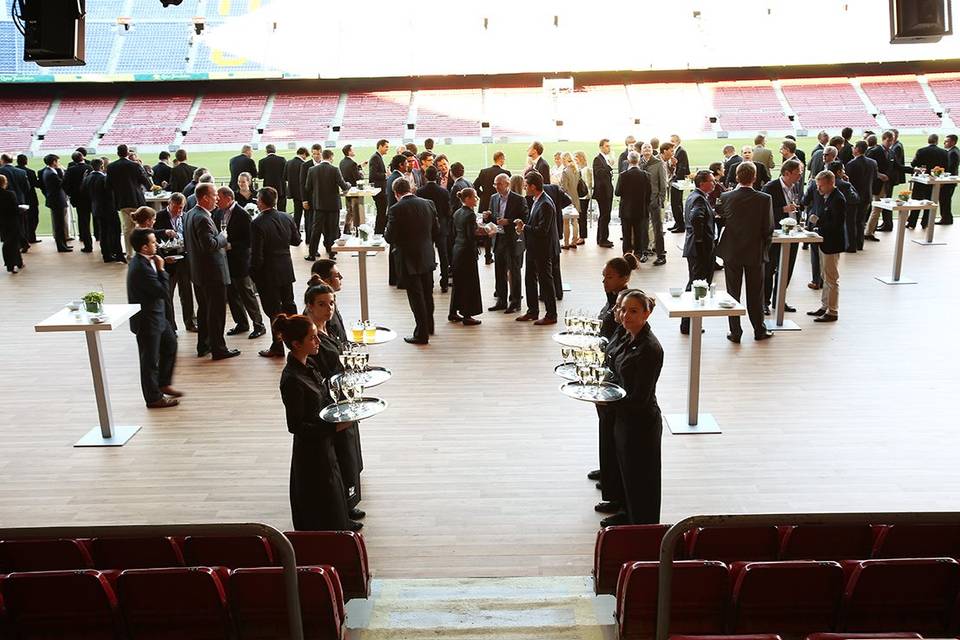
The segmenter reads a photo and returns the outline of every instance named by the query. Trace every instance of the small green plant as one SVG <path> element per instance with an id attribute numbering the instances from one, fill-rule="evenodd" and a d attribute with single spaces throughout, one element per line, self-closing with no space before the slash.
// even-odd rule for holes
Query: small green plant
<path id="1" fill-rule="evenodd" d="M 93 313 L 101 312 L 105 297 L 103 291 L 91 291 L 82 296 L 86 311 Z"/>

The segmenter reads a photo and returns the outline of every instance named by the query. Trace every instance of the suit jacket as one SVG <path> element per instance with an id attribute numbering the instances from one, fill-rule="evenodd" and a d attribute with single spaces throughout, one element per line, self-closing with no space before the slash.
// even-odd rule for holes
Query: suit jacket
<path id="1" fill-rule="evenodd" d="M 667 175 L 667 169 L 663 162 L 657 156 L 651 156 L 650 161 L 645 163 L 641 160 L 642 165 L 640 168 L 648 173 L 650 180 L 651 192 L 650 203 L 662 206 L 668 193 L 669 185 Z"/>
<path id="2" fill-rule="evenodd" d="M 787 206 L 788 200 L 779 177 L 769 181 L 762 187 L 761 191 L 772 198 L 772 207 L 774 224 L 779 225 L 781 220 L 788 217 L 795 217 L 797 214 L 789 214 L 784 212 L 783 208 Z M 799 206 L 800 200 L 793 200 Z"/>
<path id="3" fill-rule="evenodd" d="M 320 162 L 315 163 L 313 159 L 309 157 L 300 167 L 300 186 L 301 190 L 300 193 L 302 201 L 309 201 L 306 191 L 307 176 L 310 169 L 320 164 Z"/>
<path id="4" fill-rule="evenodd" d="M 302 190 L 301 169 L 305 161 L 297 155 L 286 162 L 284 172 L 284 181 L 286 185 L 285 194 L 294 200 L 299 202 L 303 201 Z"/>
<path id="5" fill-rule="evenodd" d="M 849 141 L 845 141 L 847 142 L 840 148 L 838 156 L 838 160 L 845 165 L 851 160 L 853 159 L 853 147 Z"/>
<path id="6" fill-rule="evenodd" d="M 378 152 L 374 152 L 370 159 L 368 164 L 369 170 L 369 179 L 371 184 L 382 189 L 385 188 L 387 176 L 387 170 L 382 157 Z"/>
<path id="7" fill-rule="evenodd" d="M 194 173 L 197 168 L 184 162 L 175 165 L 171 170 L 167 189 L 171 192 L 178 192 L 183 193 L 187 184 L 192 182 Z"/>
<path id="8" fill-rule="evenodd" d="M 16 194 L 8 188 L 4 190 L 0 190 L 0 239 L 6 240 L 8 232 L 16 237 L 19 236 L 22 218 L 18 204 Z"/>
<path id="9" fill-rule="evenodd" d="M 465 188 L 473 187 L 469 180 L 463 177 L 460 177 L 450 185 L 450 211 L 453 212 L 457 211 L 462 205 L 459 199 L 458 195 L 461 190 Z"/>
<path id="10" fill-rule="evenodd" d="M 138 253 L 131 259 L 127 268 L 126 288 L 129 304 L 140 304 L 142 309 L 130 318 L 130 330 L 137 335 L 157 335 L 163 332 L 167 326 L 166 307 L 168 296 L 168 274 L 164 271 L 157 271 L 149 259 Z"/>
<path id="11" fill-rule="evenodd" d="M 687 151 L 678 145 L 675 149 L 674 157 L 678 160 L 673 174 L 679 179 L 685 179 L 690 173 L 690 166 Z"/>
<path id="12" fill-rule="evenodd" d="M 550 257 L 554 254 L 554 245 L 558 242 L 556 232 L 557 225 L 556 220 L 558 214 L 552 199 L 544 192 L 540 197 L 533 201 L 524 229 L 524 239 L 527 251 L 535 260 Z"/>
<path id="13" fill-rule="evenodd" d="M 286 197 L 285 175 L 286 159 L 274 153 L 267 155 L 259 160 L 258 165 L 258 174 L 252 175 L 259 175 L 263 186 L 268 186 L 277 190 L 278 196 L 282 198 Z"/>
<path id="14" fill-rule="evenodd" d="M 606 158 L 602 153 L 598 153 L 594 159 L 592 165 L 594 180 L 594 195 L 598 200 L 602 198 L 612 198 L 613 193 L 612 168 L 608 163 Z"/>
<path id="15" fill-rule="evenodd" d="M 835 184 L 836 189 L 843 195 L 845 203 L 845 212 L 844 216 L 845 232 L 844 248 L 848 250 L 852 249 L 854 253 L 856 249 L 856 224 L 857 214 L 861 201 L 856 190 L 850 182 L 837 178 Z"/>
<path id="16" fill-rule="evenodd" d="M 862 155 L 855 157 L 845 164 L 845 171 L 853 187 L 857 192 L 860 202 L 862 203 L 870 200 L 873 193 L 873 186 L 877 181 L 877 162 L 870 158 Z"/>
<path id="17" fill-rule="evenodd" d="M 451 206 L 449 192 L 436 182 L 428 182 L 423 187 L 419 188 L 416 192 L 415 196 L 432 201 L 437 212 L 439 228 L 438 234 L 438 238 L 444 238 L 451 237 L 452 227 Z"/>
<path id="18" fill-rule="evenodd" d="M 798 148 L 795 153 L 796 156 L 798 160 L 805 165 L 806 165 L 806 155 L 804 151 Z"/>
<path id="19" fill-rule="evenodd" d="M 941 148 L 934 144 L 919 148 L 916 152 L 913 160 L 911 164 L 914 168 L 918 167 L 922 167 L 926 168 L 928 175 L 933 168 L 938 166 L 947 169 L 950 162 L 949 155 L 946 149 Z"/>
<path id="20" fill-rule="evenodd" d="M 106 176 L 103 172 L 90 171 L 85 177 L 81 188 L 86 192 L 94 216 L 103 217 L 112 215 L 115 216 L 117 211 L 112 190 L 107 187 L 106 180 Z"/>
<path id="21" fill-rule="evenodd" d="M 958 175 L 960 172 L 960 150 L 955 146 L 947 150 L 948 158 L 948 166 L 945 167 L 951 175 Z"/>
<path id="22" fill-rule="evenodd" d="M 42 173 L 42 177 L 43 191 L 46 197 L 46 206 L 55 210 L 65 209 L 67 206 L 67 200 L 66 195 L 62 188 L 63 178 L 63 169 L 54 170 L 48 167 Z"/>
<path id="23" fill-rule="evenodd" d="M 707 255 L 712 255 L 715 236 L 714 212 L 706 195 L 698 189 L 694 189 L 688 196 L 684 205 L 685 238 L 682 257 L 703 257 Z"/>
<path id="24" fill-rule="evenodd" d="M 528 211 L 525 199 L 520 195 L 510 191 L 507 196 L 503 217 L 510 221 L 509 225 L 503 228 L 504 233 L 498 233 L 494 238 L 494 253 L 522 253 L 523 245 L 517 241 L 522 240 L 516 233 L 515 222 L 519 218 L 526 223 L 528 216 Z M 490 210 L 492 214 L 492 221 L 496 222 L 501 216 L 500 210 L 502 197 L 495 191 L 490 201 Z"/>
<path id="25" fill-rule="evenodd" d="M 809 166 L 809 178 L 814 179 L 824 168 L 823 149 L 819 149 L 812 154 Z"/>
<path id="26" fill-rule="evenodd" d="M 230 248 L 226 250 L 226 257 L 231 280 L 245 277 L 249 275 L 251 258 L 251 228 L 252 216 L 235 201 L 231 207 L 230 216 L 226 226 L 228 241 Z M 217 231 L 222 231 L 226 217 L 226 210 L 216 209 L 212 215 Z"/>
<path id="27" fill-rule="evenodd" d="M 0 165 L 0 173 L 6 176 L 8 180 L 8 188 L 14 195 L 18 204 L 29 204 L 28 200 L 30 188 L 30 183 L 27 172 L 22 169 L 11 164 L 6 165 Z"/>
<path id="28" fill-rule="evenodd" d="M 723 161 L 724 184 L 729 187 L 736 186 L 737 182 L 735 174 L 736 168 L 744 159 L 737 153 Z"/>
<path id="29" fill-rule="evenodd" d="M 876 162 L 878 175 L 883 174 L 889 178 L 890 163 L 888 150 L 881 145 L 876 145 L 867 149 L 865 156 Z M 879 195 L 883 188 L 884 182 L 877 177 L 874 182 L 873 187 L 873 195 Z M 890 180 L 886 181 L 891 187 L 895 184 Z M 888 190 L 888 194 L 892 192 Z"/>
<path id="30" fill-rule="evenodd" d="M 768 170 L 772 170 L 775 165 L 772 151 L 762 146 L 754 146 L 753 159 L 755 163 L 764 165 Z"/>
<path id="31" fill-rule="evenodd" d="M 482 212 L 488 210 L 491 197 L 496 191 L 494 184 L 495 178 L 501 174 L 512 175 L 509 171 L 495 164 L 487 168 L 482 169 L 474 182 L 474 188 L 476 189 L 479 199 L 479 211 Z"/>
<path id="32" fill-rule="evenodd" d="M 74 206 L 89 207 L 90 203 L 88 196 L 82 187 L 85 176 L 91 171 L 91 167 L 85 163 L 81 162 L 68 167 L 64 174 L 63 187 L 64 192 L 68 195 Z"/>
<path id="33" fill-rule="evenodd" d="M 238 188 L 238 177 L 240 173 L 245 172 L 250 173 L 252 178 L 258 178 L 257 166 L 253 159 L 242 154 L 238 154 L 230 159 L 229 163 L 230 179 L 229 185 L 232 190 L 236 191 Z"/>
<path id="34" fill-rule="evenodd" d="M 721 195 L 719 200 L 724 224 L 718 247 L 717 254 L 724 259 L 725 263 L 758 266 L 767 260 L 774 224 L 772 196 L 749 187 L 738 187 Z"/>
<path id="35" fill-rule="evenodd" d="M 37 174 L 34 170 L 26 166 L 19 166 L 19 168 L 27 174 L 28 184 L 27 199 L 26 204 L 33 206 L 38 206 L 38 198 L 35 190 L 40 186 Z"/>
<path id="36" fill-rule="evenodd" d="M 550 170 L 549 166 L 546 162 L 542 157 L 537 158 L 537 162 L 533 165 L 533 169 L 540 173 L 543 178 L 544 185 L 551 184 L 550 175 Z"/>
<path id="37" fill-rule="evenodd" d="M 888 152 L 890 163 L 888 170 L 892 173 L 891 178 L 891 194 L 892 192 L 892 187 L 896 185 L 904 182 L 906 174 L 910 172 L 910 167 L 906 166 L 904 149 L 902 143 L 898 140 L 892 144 Z"/>
<path id="38" fill-rule="evenodd" d="M 403 175 L 399 170 L 395 170 L 386 178 L 385 187 L 388 208 L 397 202 L 392 186 L 394 181 L 399 178 L 403 177 Z M 457 202 L 458 206 L 459 202 Z"/>
<path id="39" fill-rule="evenodd" d="M 563 235 L 563 222 L 562 213 L 563 209 L 572 204 L 571 198 L 557 185 L 554 184 L 544 185 L 544 193 L 551 199 L 556 213 L 555 218 L 557 229 L 557 241 L 554 248 L 559 252 L 560 248 L 559 240 Z M 529 204 L 532 208 L 532 199 Z"/>
<path id="40" fill-rule="evenodd" d="M 648 215 L 649 210 L 648 206 L 651 198 L 651 186 L 649 174 L 638 167 L 632 166 L 619 175 L 615 195 L 620 196 L 619 207 L 620 219 L 639 220 L 642 215 Z"/>
<path id="41" fill-rule="evenodd" d="M 302 241 L 299 231 L 291 215 L 272 209 L 268 209 L 261 212 L 251 224 L 251 253 L 250 276 L 259 287 L 287 285 L 296 281 L 289 247 L 300 245 Z"/>
<path id="42" fill-rule="evenodd" d="M 844 251 L 846 247 L 845 235 L 846 223 L 846 201 L 839 188 L 835 188 L 825 199 L 820 196 L 821 203 L 817 214 L 818 218 L 815 227 L 824 238 L 819 247 L 824 254 L 836 254 Z"/>
<path id="43" fill-rule="evenodd" d="M 410 194 L 392 205 L 387 212 L 387 222 L 384 234 L 385 239 L 397 249 L 398 265 L 402 265 L 402 272 L 408 275 L 417 275 L 431 273 L 435 268 L 434 240 L 439 234 L 437 215 L 436 209 L 431 201 Z"/>
<path id="44" fill-rule="evenodd" d="M 198 206 L 185 213 L 184 226 L 184 242 L 185 248 L 190 257 L 189 263 L 192 282 L 198 286 L 222 286 L 229 285 L 231 281 L 227 264 L 225 248 L 227 241 L 223 236 L 219 235 L 211 215 Z"/>
<path id="45" fill-rule="evenodd" d="M 152 183 L 141 166 L 127 158 L 119 158 L 109 164 L 106 170 L 106 183 L 108 188 L 112 190 L 116 206 L 120 209 L 141 207 L 146 204 L 144 190 L 151 188 Z"/>
<path id="46" fill-rule="evenodd" d="M 160 162 L 152 167 L 152 181 L 154 185 L 161 186 L 165 182 L 169 183 L 171 176 L 172 167 L 166 163 Z"/>
<path id="47" fill-rule="evenodd" d="M 352 186 L 357 186 L 358 181 L 364 178 L 360 166 L 351 156 L 344 156 L 339 163 L 339 168 L 342 176 L 345 181 Z"/>
<path id="48" fill-rule="evenodd" d="M 339 169 L 331 163 L 325 161 L 309 169 L 307 173 L 304 188 L 304 200 L 310 202 L 311 209 L 315 211 L 340 212 L 342 204 L 341 191 L 347 191 L 351 186 L 344 181 Z"/>

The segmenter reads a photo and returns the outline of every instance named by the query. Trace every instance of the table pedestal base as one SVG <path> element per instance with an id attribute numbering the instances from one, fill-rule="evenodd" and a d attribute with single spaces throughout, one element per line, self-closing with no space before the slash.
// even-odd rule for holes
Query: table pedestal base
<path id="1" fill-rule="evenodd" d="M 665 414 L 664 417 L 672 434 L 722 433 L 718 424 L 711 414 L 707 413 L 699 413 L 697 416 L 697 424 L 693 425 L 689 424 L 688 414 Z"/>
<path id="2" fill-rule="evenodd" d="M 778 326 L 775 319 L 767 319 L 763 322 L 768 331 L 800 331 L 801 327 L 791 320 L 783 320 L 783 324 Z"/>
<path id="3" fill-rule="evenodd" d="M 912 239 L 912 242 L 919 245 L 924 246 L 946 245 L 947 243 L 943 241 L 935 240 L 931 241 L 927 241 L 926 239 L 921 240 L 917 239 Z"/>
<path id="4" fill-rule="evenodd" d="M 909 278 L 901 277 L 899 280 L 895 279 L 891 276 L 875 276 L 876 279 L 888 285 L 918 284 L 917 281 Z"/>
<path id="5" fill-rule="evenodd" d="M 113 426 L 113 436 L 108 438 L 103 437 L 101 427 L 97 426 L 92 429 L 73 445 L 76 447 L 102 447 L 123 446 L 140 430 L 141 426 Z"/>

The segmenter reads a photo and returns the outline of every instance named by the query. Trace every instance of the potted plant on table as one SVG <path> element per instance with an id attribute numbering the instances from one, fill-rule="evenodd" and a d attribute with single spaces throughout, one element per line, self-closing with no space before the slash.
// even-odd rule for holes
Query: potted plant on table
<path id="1" fill-rule="evenodd" d="M 105 297 L 103 291 L 91 291 L 82 296 L 85 309 L 88 313 L 99 314 L 103 312 L 103 304 Z"/>
<path id="2" fill-rule="evenodd" d="M 782 235 L 788 235 L 796 228 L 798 223 L 796 219 L 792 217 L 785 217 L 780 222 Z"/>
<path id="3" fill-rule="evenodd" d="M 366 242 L 372 234 L 373 230 L 369 225 L 365 223 L 358 226 L 357 231 L 358 236 L 362 242 Z"/>
<path id="4" fill-rule="evenodd" d="M 905 203 L 910 200 L 911 194 L 911 189 L 903 189 L 898 192 L 897 197 L 898 202 Z"/>
<path id="5" fill-rule="evenodd" d="M 698 279 L 693 281 L 691 286 L 693 291 L 695 300 L 699 300 L 707 297 L 709 286 L 706 280 L 702 279 Z"/>
<path id="6" fill-rule="evenodd" d="M 158 185 L 152 185 L 150 190 L 153 195 L 157 195 L 163 191 L 162 187 Z"/>
<path id="7" fill-rule="evenodd" d="M 935 178 L 939 178 L 943 176 L 945 172 L 944 168 L 940 166 L 936 166 L 930 171 L 931 175 Z"/>

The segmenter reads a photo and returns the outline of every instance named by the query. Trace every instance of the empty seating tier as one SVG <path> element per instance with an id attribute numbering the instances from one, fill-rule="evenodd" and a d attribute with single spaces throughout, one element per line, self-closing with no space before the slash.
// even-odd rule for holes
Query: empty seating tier
<path id="1" fill-rule="evenodd" d="M 783 108 L 778 99 L 770 83 L 756 84 L 715 85 L 707 88 L 712 94 L 713 106 L 718 116 L 718 121 L 722 129 L 729 131 L 749 131 L 788 130 L 794 127 L 783 112 Z"/>
<path id="2" fill-rule="evenodd" d="M 865 80 L 861 82 L 861 87 L 865 93 L 893 127 L 935 127 L 940 126 L 941 120 L 933 111 L 927 98 L 915 78 L 911 78 L 898 81 L 885 81 L 875 82 Z"/>
<path id="3" fill-rule="evenodd" d="M 272 111 L 268 122 L 265 126 L 262 138 L 263 143 L 312 142 L 322 142 L 328 138 L 330 124 L 336 112 L 339 100 L 339 94 L 331 93 L 289 92 L 278 92 L 275 97 Z"/>
<path id="4" fill-rule="evenodd" d="M 238 144 L 249 143 L 262 116 L 267 97 L 266 93 L 250 95 L 227 93 L 209 93 L 204 95 L 199 109 L 190 129 L 184 139 L 184 144 Z"/>
<path id="5" fill-rule="evenodd" d="M 358 140 L 374 140 L 380 138 L 393 138 L 404 135 L 406 123 L 409 111 L 410 91 L 393 91 L 350 94 L 347 101 L 340 132 L 340 140 L 346 142 Z"/>
<path id="6" fill-rule="evenodd" d="M 117 97 L 71 96 L 64 96 L 57 110 L 50 128 L 45 135 L 40 149 L 74 149 L 79 146 L 86 146 L 90 144 L 116 104 Z"/>
<path id="7" fill-rule="evenodd" d="M 180 126 L 187 116 L 194 98 L 188 95 L 162 96 L 128 97 L 120 109 L 110 129 L 100 140 L 100 145 L 113 146 L 120 144 L 141 145 L 172 144 L 179 130 Z"/>
<path id="8" fill-rule="evenodd" d="M 468 89 L 460 90 L 452 89 L 450 90 L 422 90 L 417 93 L 417 111 L 416 132 L 417 138 L 424 137 L 475 137 L 480 135 L 480 123 L 482 115 L 482 92 L 478 89 Z"/>
<path id="9" fill-rule="evenodd" d="M 867 112 L 863 101 L 848 81 L 834 83 L 818 82 L 799 84 L 783 83 L 782 89 L 789 104 L 796 113 L 802 126 L 807 129 L 819 129 L 823 128 L 838 129 L 847 126 L 855 128 L 865 127 L 877 129 L 878 124 L 872 115 Z"/>

